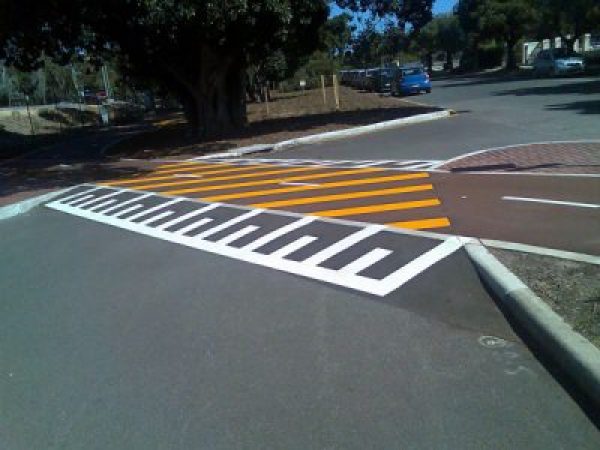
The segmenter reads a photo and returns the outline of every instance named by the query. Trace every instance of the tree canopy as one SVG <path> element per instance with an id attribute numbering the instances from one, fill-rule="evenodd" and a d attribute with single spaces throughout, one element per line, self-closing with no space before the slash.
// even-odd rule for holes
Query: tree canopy
<path id="1" fill-rule="evenodd" d="M 98 58 L 107 53 L 119 53 L 123 69 L 139 80 L 159 83 L 180 98 L 190 122 L 200 133 L 208 133 L 242 125 L 245 121 L 245 68 L 252 62 L 264 60 L 279 50 L 298 56 L 311 52 L 318 44 L 318 30 L 328 17 L 328 6 L 326 0 L 230 0 L 226 2 L 208 2 L 203 0 L 47 0 L 0 0 L 0 57 L 19 68 L 36 68 L 40 63 L 42 54 L 64 64 L 83 51 Z"/>

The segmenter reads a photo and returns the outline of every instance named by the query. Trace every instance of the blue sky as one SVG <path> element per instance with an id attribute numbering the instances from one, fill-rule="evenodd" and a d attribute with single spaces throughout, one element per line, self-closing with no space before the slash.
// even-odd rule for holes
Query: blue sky
<path id="1" fill-rule="evenodd" d="M 457 0 L 435 0 L 433 6 L 433 11 L 434 15 L 438 14 L 452 11 L 453 7 L 457 2 Z M 331 12 L 331 16 L 334 16 L 340 14 L 342 10 L 333 2 L 330 4 Z"/>

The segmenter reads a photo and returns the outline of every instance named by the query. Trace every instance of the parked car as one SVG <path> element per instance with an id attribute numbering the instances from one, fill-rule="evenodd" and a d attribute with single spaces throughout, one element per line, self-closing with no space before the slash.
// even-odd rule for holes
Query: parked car
<path id="1" fill-rule="evenodd" d="M 379 68 L 374 70 L 368 84 L 367 89 L 372 92 L 389 92 L 391 89 L 391 85 L 397 68 Z"/>
<path id="2" fill-rule="evenodd" d="M 395 73 L 394 79 L 391 84 L 391 95 L 401 95 L 418 94 L 422 92 L 430 93 L 432 88 L 429 75 L 423 67 L 400 67 Z"/>
<path id="3" fill-rule="evenodd" d="M 548 49 L 540 51 L 536 56 L 533 64 L 534 72 L 537 76 L 546 75 L 556 75 L 574 73 L 582 73 L 586 69 L 582 55 L 564 48 L 557 48 L 555 49 Z"/>

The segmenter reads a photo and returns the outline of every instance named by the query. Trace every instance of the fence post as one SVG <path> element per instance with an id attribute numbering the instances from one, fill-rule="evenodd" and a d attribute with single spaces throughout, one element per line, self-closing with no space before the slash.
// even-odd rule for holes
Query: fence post
<path id="1" fill-rule="evenodd" d="M 339 90 L 337 76 L 336 74 L 333 74 L 332 79 L 333 77 L 333 86 L 335 101 L 336 110 L 338 110 L 338 112 L 340 108 L 339 95 Z"/>
<path id="2" fill-rule="evenodd" d="M 323 75 L 321 75 L 321 83 L 323 99 L 324 106 L 326 106 L 327 102 L 326 99 L 325 80 L 325 76 Z"/>

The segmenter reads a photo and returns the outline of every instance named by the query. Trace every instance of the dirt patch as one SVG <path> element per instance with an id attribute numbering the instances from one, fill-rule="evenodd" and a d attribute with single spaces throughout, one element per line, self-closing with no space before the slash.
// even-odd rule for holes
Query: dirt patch
<path id="1" fill-rule="evenodd" d="M 325 103 L 320 90 L 301 91 L 288 93 L 273 93 L 272 101 L 268 103 L 253 103 L 248 105 L 248 126 L 243 129 L 228 133 L 215 138 L 201 140 L 192 136 L 181 113 L 174 115 L 152 131 L 125 141 L 111 149 L 110 154 L 137 158 L 172 157 L 185 157 L 196 156 L 254 144 L 269 144 L 312 134 L 343 129 L 435 111 L 437 108 L 416 105 L 393 97 L 356 91 L 345 87 L 340 87 L 340 110 L 336 111 L 332 90 L 328 88 Z"/>
<path id="2" fill-rule="evenodd" d="M 526 284 L 557 313 L 578 332 L 600 348 L 600 266 L 550 257 L 497 249 L 488 249 L 494 255 Z"/>

